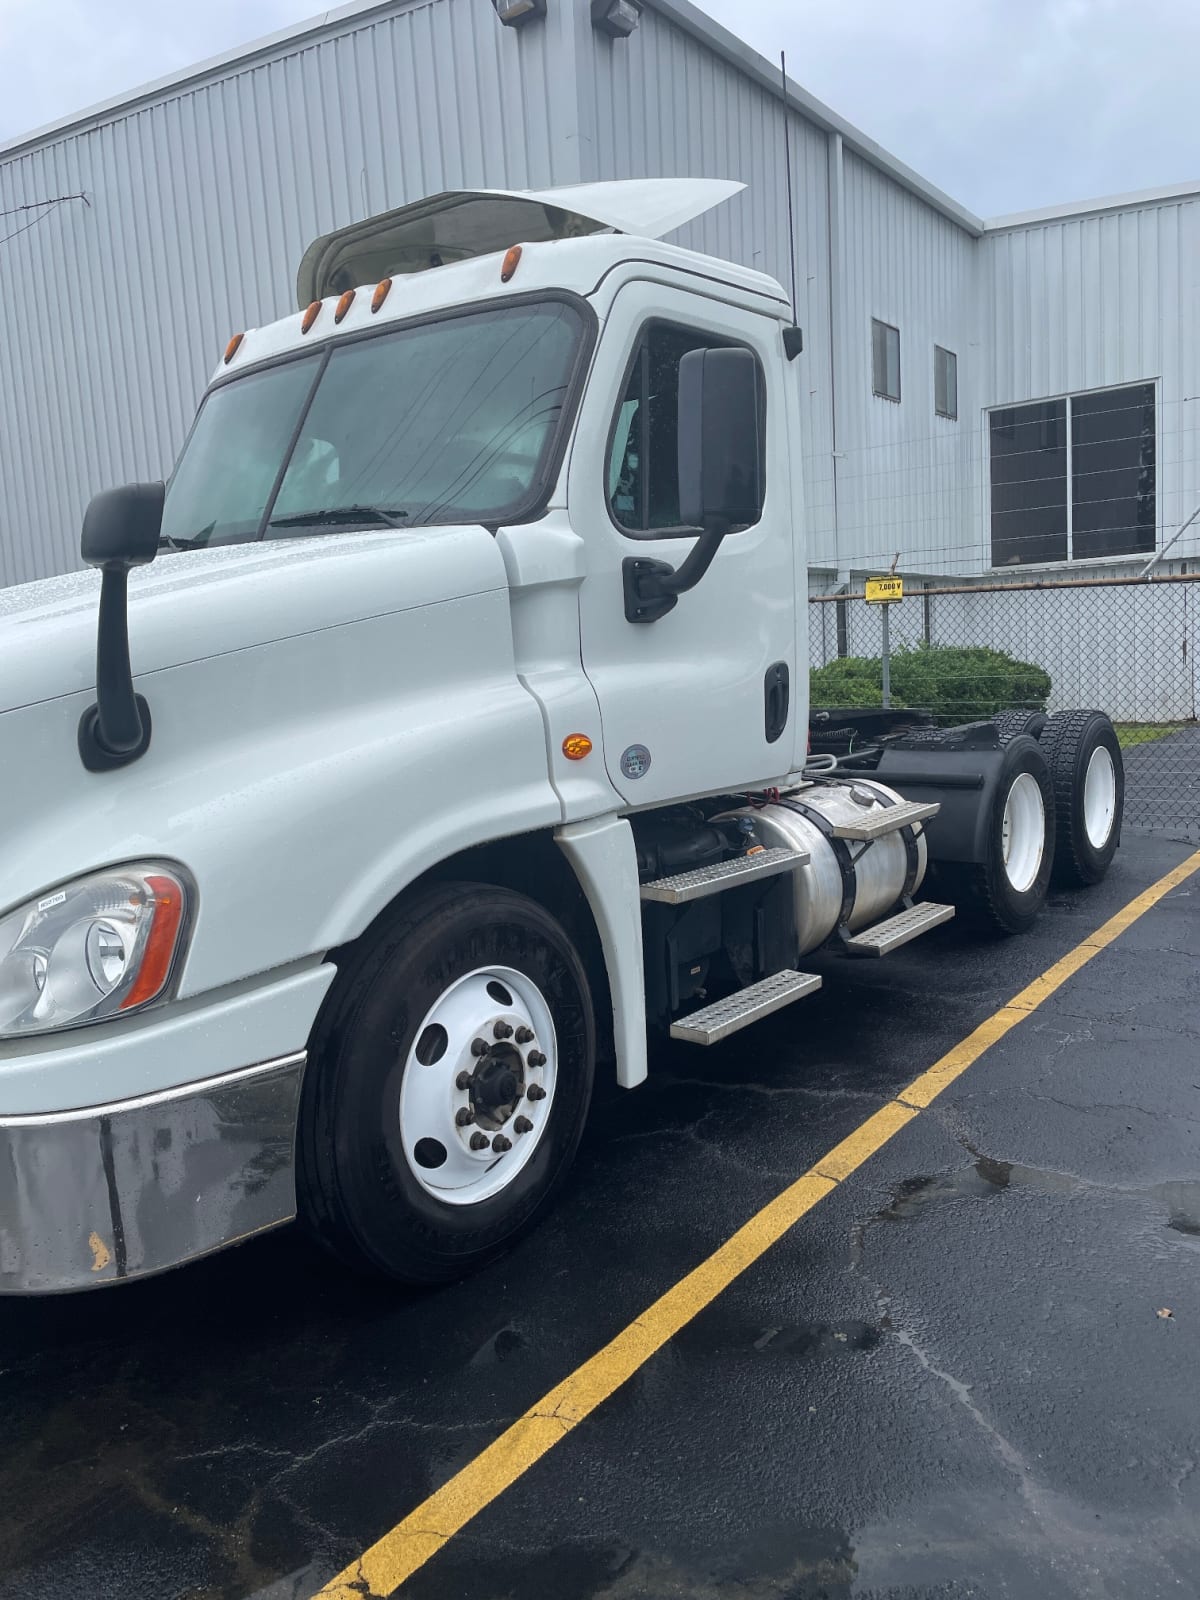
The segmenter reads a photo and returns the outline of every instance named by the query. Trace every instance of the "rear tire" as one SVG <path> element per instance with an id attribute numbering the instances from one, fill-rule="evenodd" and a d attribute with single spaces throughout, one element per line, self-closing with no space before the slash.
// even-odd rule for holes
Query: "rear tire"
<path id="1" fill-rule="evenodd" d="M 1001 744 L 1007 744 L 1013 738 L 1026 733 L 1036 739 L 1040 737 L 1049 720 L 1045 713 L 1025 710 L 1008 710 L 997 714 L 991 719 L 997 727 Z"/>
<path id="2" fill-rule="evenodd" d="M 940 890 L 975 924 L 992 933 L 1015 934 L 1029 930 L 1044 905 L 1050 883 L 1055 847 L 1054 792 L 1049 769 L 1037 741 L 1025 733 L 1008 740 L 986 823 L 984 862 L 937 864 L 936 881 Z"/>
<path id="3" fill-rule="evenodd" d="M 1113 725 L 1107 714 L 1092 710 L 1074 710 L 1051 715 L 1040 744 L 1050 769 L 1054 790 L 1058 840 L 1054 879 L 1061 886 L 1083 887 L 1096 884 L 1106 876 L 1119 843 L 1124 803 L 1124 774 L 1122 754 Z"/>
<path id="4" fill-rule="evenodd" d="M 349 1267 L 411 1284 L 439 1283 L 464 1276 L 498 1256 L 532 1225 L 562 1182 L 579 1145 L 592 1093 L 596 1033 L 587 981 L 576 950 L 558 922 L 536 902 L 506 889 L 450 882 L 425 890 L 399 909 L 349 961 L 326 1002 L 314 1033 L 303 1090 L 298 1142 L 298 1210 L 308 1232 Z"/>

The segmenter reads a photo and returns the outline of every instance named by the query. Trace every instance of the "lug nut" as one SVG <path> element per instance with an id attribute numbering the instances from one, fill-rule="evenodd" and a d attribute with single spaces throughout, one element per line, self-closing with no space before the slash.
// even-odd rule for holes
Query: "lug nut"
<path id="1" fill-rule="evenodd" d="M 528 1058 L 528 1065 L 532 1068 L 539 1068 L 545 1065 L 546 1057 L 542 1052 L 535 1050 L 530 1052 Z"/>
<path id="2" fill-rule="evenodd" d="M 532 1131 L 533 1125 L 531 1121 L 528 1117 L 521 1115 L 516 1118 L 513 1125 L 515 1131 L 518 1135 L 525 1134 Z"/>
<path id="3" fill-rule="evenodd" d="M 489 1148 L 490 1144 L 488 1137 L 484 1133 L 477 1131 L 471 1135 L 469 1143 L 470 1149 L 474 1151 L 481 1151 Z"/>
<path id="4" fill-rule="evenodd" d="M 502 1134 L 497 1134 L 492 1141 L 491 1147 L 493 1152 L 499 1154 L 505 1153 L 513 1148 L 510 1140 Z"/>
<path id="5" fill-rule="evenodd" d="M 489 1044 L 483 1038 L 477 1038 L 472 1041 L 471 1048 L 471 1054 L 477 1057 L 481 1057 L 487 1054 L 490 1048 Z"/>
<path id="6" fill-rule="evenodd" d="M 537 1102 L 546 1099 L 546 1091 L 541 1085 L 531 1085 L 526 1092 L 527 1099 L 532 1102 Z"/>
<path id="7" fill-rule="evenodd" d="M 503 1021 L 497 1021 L 494 1026 L 493 1033 L 496 1040 L 504 1040 L 510 1038 L 513 1034 L 513 1029 L 511 1025 Z"/>
<path id="8" fill-rule="evenodd" d="M 519 1045 L 527 1044 L 533 1041 L 535 1036 L 532 1030 L 526 1026 L 523 1025 L 517 1028 L 515 1035 L 515 1042 Z"/>
<path id="9" fill-rule="evenodd" d="M 462 1107 L 457 1111 L 455 1119 L 457 1126 L 462 1127 L 470 1126 L 475 1120 L 475 1115 L 474 1111 L 467 1107 Z"/>
<path id="10" fill-rule="evenodd" d="M 470 1088 L 474 1080 L 474 1075 L 464 1070 L 457 1075 L 456 1081 L 455 1079 L 457 1089 L 464 1091 Z"/>

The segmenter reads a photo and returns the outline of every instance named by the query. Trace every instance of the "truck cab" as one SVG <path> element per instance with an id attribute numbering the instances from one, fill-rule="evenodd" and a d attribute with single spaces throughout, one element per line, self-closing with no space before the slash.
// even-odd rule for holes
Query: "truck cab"
<path id="1" fill-rule="evenodd" d="M 784 290 L 766 276 L 669 245 L 657 237 L 729 197 L 739 185 L 676 181 L 437 197 L 317 240 L 301 262 L 297 312 L 229 340 L 167 487 L 142 485 L 97 497 L 83 526 L 85 572 L 8 592 L 0 618 L 0 734 L 6 850 L 0 862 L 0 1293 L 51 1292 L 119 1281 L 176 1265 L 295 1218 L 351 1266 L 416 1283 L 454 1277 L 489 1259 L 535 1221 L 566 1176 L 586 1115 L 598 1059 L 630 1089 L 645 1079 L 654 1029 L 703 1046 L 816 990 L 822 978 L 797 967 L 806 951 L 880 955 L 970 906 L 1019 929 L 1043 902 L 1060 836 L 1078 873 L 1103 875 L 1120 834 L 1120 752 L 1099 723 L 1055 738 L 1054 756 L 1108 782 L 1087 858 L 1033 727 L 942 732 L 908 717 L 875 730 L 846 765 L 835 715 L 810 755 L 798 331 Z M 942 903 L 916 900 L 930 866 L 950 888 Z"/>

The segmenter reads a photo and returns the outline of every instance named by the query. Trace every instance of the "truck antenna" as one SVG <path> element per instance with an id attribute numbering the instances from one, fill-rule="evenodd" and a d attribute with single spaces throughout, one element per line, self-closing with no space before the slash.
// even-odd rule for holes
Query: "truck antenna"
<path id="1" fill-rule="evenodd" d="M 794 360 L 801 352 L 803 344 L 801 331 L 798 325 L 798 305 L 796 247 L 796 232 L 792 170 L 790 127 L 790 99 L 785 50 L 781 52 L 781 65 L 784 114 L 785 170 L 786 179 L 791 281 L 791 299 L 793 327 L 785 333 L 785 347 L 789 360 Z"/>

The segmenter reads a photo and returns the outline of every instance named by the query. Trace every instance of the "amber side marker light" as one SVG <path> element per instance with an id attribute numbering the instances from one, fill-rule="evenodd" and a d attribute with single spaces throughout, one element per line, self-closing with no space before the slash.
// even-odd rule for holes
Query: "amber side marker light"
<path id="1" fill-rule="evenodd" d="M 523 252 L 521 245 L 514 245 L 507 252 L 502 263 L 501 276 L 502 283 L 509 283 L 515 275 L 521 261 Z"/>
<path id="2" fill-rule="evenodd" d="M 385 303 L 392 286 L 392 277 L 386 277 L 379 282 L 374 292 L 371 304 L 371 313 L 377 313 Z"/>
<path id="3" fill-rule="evenodd" d="M 587 735 L 580 733 L 574 733 L 569 735 L 564 739 L 562 747 L 564 755 L 568 760 L 577 761 L 582 760 L 591 753 L 593 746 L 591 739 Z"/>
<path id="4" fill-rule="evenodd" d="M 304 314 L 301 325 L 302 334 L 307 334 L 315 323 L 322 308 L 322 301 L 316 300 L 309 305 Z"/>
<path id="5" fill-rule="evenodd" d="M 355 298 L 356 291 L 352 288 L 345 291 L 338 301 L 334 316 L 335 324 L 340 324 L 350 310 Z"/>
<path id="6" fill-rule="evenodd" d="M 229 364 L 237 353 L 244 339 L 244 333 L 240 332 L 231 337 L 225 350 L 224 357 L 224 364 Z"/>
<path id="7" fill-rule="evenodd" d="M 155 907 L 139 973 L 130 990 L 120 1004 L 122 1010 L 141 1005 L 159 995 L 167 983 L 174 957 L 184 910 L 183 891 L 172 878 L 156 875 L 147 877 L 146 881 L 155 896 Z"/>

